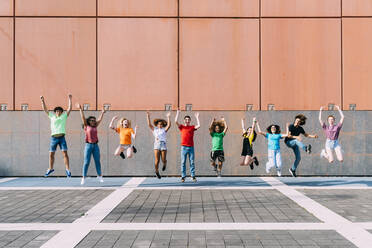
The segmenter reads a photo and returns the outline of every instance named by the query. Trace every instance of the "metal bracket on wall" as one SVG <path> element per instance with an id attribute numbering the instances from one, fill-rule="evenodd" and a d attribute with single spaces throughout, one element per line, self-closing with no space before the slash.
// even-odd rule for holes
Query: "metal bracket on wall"
<path id="1" fill-rule="evenodd" d="M 171 111 L 172 109 L 172 104 L 165 104 L 165 111 Z"/>
<path id="2" fill-rule="evenodd" d="M 252 111 L 253 109 L 253 104 L 246 104 L 246 111 Z"/>
<path id="3" fill-rule="evenodd" d="M 270 111 L 274 111 L 275 109 L 275 105 L 273 104 L 268 104 L 267 108 L 269 112 Z"/>
<path id="4" fill-rule="evenodd" d="M 0 104 L 0 111 L 6 111 L 7 109 L 7 104 Z"/>
<path id="5" fill-rule="evenodd" d="M 331 103 L 328 104 L 328 109 L 329 111 L 333 111 L 335 108 L 335 104 Z"/>
<path id="6" fill-rule="evenodd" d="M 89 110 L 90 106 L 89 104 L 83 104 L 83 110 L 85 111 Z"/>
<path id="7" fill-rule="evenodd" d="M 21 104 L 21 110 L 24 111 L 28 111 L 28 104 Z"/>
<path id="8" fill-rule="evenodd" d="M 108 111 L 109 109 L 110 111 L 111 105 L 107 103 L 105 104 L 103 104 L 103 106 L 104 110 Z"/>
<path id="9" fill-rule="evenodd" d="M 350 104 L 349 107 L 350 112 L 351 111 L 355 111 L 356 109 L 356 104 Z"/>
<path id="10" fill-rule="evenodd" d="M 186 104 L 185 109 L 187 111 L 192 111 L 192 104 Z"/>

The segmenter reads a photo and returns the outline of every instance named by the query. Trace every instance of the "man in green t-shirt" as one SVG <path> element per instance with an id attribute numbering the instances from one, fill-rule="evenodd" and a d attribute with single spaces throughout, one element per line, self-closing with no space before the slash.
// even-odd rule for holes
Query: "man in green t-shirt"
<path id="1" fill-rule="evenodd" d="M 66 176 L 71 178 L 71 174 L 69 166 L 69 159 L 67 151 L 67 144 L 65 138 L 66 130 L 65 130 L 67 118 L 71 112 L 72 106 L 72 96 L 70 93 L 68 96 L 68 109 L 65 113 L 62 107 L 55 107 L 53 112 L 49 112 L 46 106 L 45 101 L 43 96 L 40 97 L 41 99 L 43 111 L 47 114 L 50 120 L 51 134 L 50 142 L 49 167 L 44 176 L 47 177 L 54 171 L 53 167 L 54 163 L 54 159 L 57 146 L 59 146 L 63 154 L 65 166 L 66 166 Z"/>
<path id="2" fill-rule="evenodd" d="M 221 177 L 221 172 L 224 160 L 223 139 L 225 135 L 228 128 L 228 127 L 224 118 L 222 116 L 221 121 L 216 121 L 216 119 L 213 119 L 210 126 L 209 131 L 210 129 L 210 134 L 212 137 L 212 150 L 210 155 L 211 157 L 211 165 L 216 172 L 218 177 Z M 216 160 L 218 160 L 218 167 L 217 169 Z"/>

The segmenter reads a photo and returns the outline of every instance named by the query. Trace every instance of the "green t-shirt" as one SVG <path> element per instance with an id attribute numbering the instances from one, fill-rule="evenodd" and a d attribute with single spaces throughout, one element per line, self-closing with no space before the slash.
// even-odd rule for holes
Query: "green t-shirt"
<path id="1" fill-rule="evenodd" d="M 65 130 L 67 118 L 67 114 L 68 113 L 64 112 L 58 117 L 56 116 L 54 112 L 49 112 L 49 117 L 51 121 L 51 136 L 58 134 L 65 134 L 66 132 Z"/>
<path id="2" fill-rule="evenodd" d="M 212 140 L 212 151 L 223 150 L 223 139 L 225 135 L 225 133 L 223 132 L 219 133 L 213 132 L 212 134 L 211 132 Z"/>

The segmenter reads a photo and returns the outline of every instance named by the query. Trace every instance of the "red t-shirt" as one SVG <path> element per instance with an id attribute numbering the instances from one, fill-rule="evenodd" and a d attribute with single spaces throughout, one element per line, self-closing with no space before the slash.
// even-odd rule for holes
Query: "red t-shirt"
<path id="1" fill-rule="evenodd" d="M 85 141 L 89 143 L 97 143 L 98 141 L 97 129 L 96 127 L 87 126 L 83 128 L 85 129 L 84 130 L 86 135 Z"/>
<path id="2" fill-rule="evenodd" d="M 181 144 L 182 146 L 193 147 L 194 145 L 193 137 L 194 135 L 194 131 L 196 130 L 194 125 L 190 126 L 179 125 L 179 129 L 181 132 Z"/>

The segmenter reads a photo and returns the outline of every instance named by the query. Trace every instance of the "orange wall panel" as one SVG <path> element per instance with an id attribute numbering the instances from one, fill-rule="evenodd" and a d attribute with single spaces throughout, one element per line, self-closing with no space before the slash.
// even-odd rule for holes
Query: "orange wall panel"
<path id="1" fill-rule="evenodd" d="M 341 24 L 339 19 L 264 19 L 261 24 L 262 30 L 262 76 L 261 80 L 262 90 L 262 110 L 267 109 L 267 104 L 275 104 L 276 110 L 316 110 L 322 105 L 328 105 L 328 103 L 341 104 Z"/>
<path id="2" fill-rule="evenodd" d="M 341 0 L 261 0 L 261 5 L 262 16 L 277 17 L 289 17 L 296 16 L 301 17 L 314 16 L 318 17 L 325 16 L 341 16 Z"/>
<path id="3" fill-rule="evenodd" d="M 173 19 L 136 19 L 132 19 L 104 18 L 99 20 L 98 33 L 99 56 L 98 57 L 98 100 L 99 104 L 110 103 L 113 110 L 144 110 L 149 109 L 164 110 L 164 104 L 172 104 L 175 108 L 177 105 L 177 20 Z"/>
<path id="4" fill-rule="evenodd" d="M 343 67 L 344 81 L 343 85 L 344 107 L 345 109 L 349 109 L 349 104 L 356 104 L 358 110 L 372 110 L 372 104 L 371 98 L 372 92 L 372 46 L 371 48 L 372 40 L 372 19 L 360 18 L 348 18 L 343 20 Z"/>
<path id="5" fill-rule="evenodd" d="M 226 17 L 259 17 L 259 0 L 197 0 L 180 0 L 180 16 L 198 16 L 219 17 L 217 16 Z"/>
<path id="6" fill-rule="evenodd" d="M 177 0 L 141 0 L 98 0 L 98 10 L 100 16 L 177 16 Z"/>
<path id="7" fill-rule="evenodd" d="M 372 1 L 370 0 L 343 0 L 343 11 L 342 9 L 343 16 L 372 16 Z"/>
<path id="8" fill-rule="evenodd" d="M 7 104 L 8 109 L 11 110 L 13 109 L 13 36 L 13 18 L 0 18 L 0 73 L 1 77 L 0 84 L 1 88 L 0 93 L 0 104 Z"/>
<path id="9" fill-rule="evenodd" d="M 96 16 L 96 0 L 16 0 L 16 15 L 21 16 Z"/>
<path id="10" fill-rule="evenodd" d="M 198 110 L 244 110 L 247 104 L 253 104 L 256 111 L 259 107 L 259 20 L 249 19 L 185 19 L 180 21 L 180 105 L 184 110 L 185 104 L 193 104 L 193 109 Z"/>
<path id="11" fill-rule="evenodd" d="M 0 0 L 0 16 L 12 16 L 13 14 L 13 0 Z"/>
<path id="12" fill-rule="evenodd" d="M 96 100 L 96 37 L 95 33 L 96 29 L 96 19 L 88 18 L 79 19 L 75 18 L 18 18 L 16 21 L 16 95 L 16 109 L 20 109 L 21 103 L 28 103 L 30 109 L 35 110 L 41 109 L 39 96 L 44 95 L 49 108 L 58 105 L 67 107 L 67 94 L 72 92 L 75 102 L 88 103 L 95 108 Z"/>

